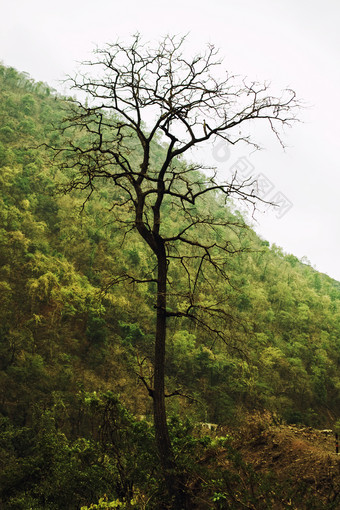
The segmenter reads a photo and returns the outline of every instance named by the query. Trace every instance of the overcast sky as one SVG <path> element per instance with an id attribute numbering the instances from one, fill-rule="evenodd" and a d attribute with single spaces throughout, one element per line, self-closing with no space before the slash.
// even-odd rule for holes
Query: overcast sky
<path id="1" fill-rule="evenodd" d="M 163 3 L 158 0 L 111 1 L 107 0 L 59 0 L 53 3 L 46 0 L 0 0 L 1 13 L 0 26 L 0 59 L 4 64 L 29 73 L 35 80 L 46 82 L 58 90 L 63 90 L 59 81 L 67 74 L 74 74 L 80 61 L 90 58 L 92 50 L 118 38 L 124 41 L 138 30 L 146 40 L 157 40 L 165 34 L 188 34 L 187 44 L 194 54 L 204 49 L 206 43 L 212 43 L 219 47 L 224 58 L 224 65 L 230 72 L 261 81 L 271 81 L 276 91 L 289 86 L 310 106 L 299 115 L 303 122 L 289 130 L 284 138 L 289 148 L 284 153 L 274 138 L 265 134 L 261 141 L 266 150 L 250 155 L 246 152 L 231 152 L 223 156 L 213 146 L 210 154 L 201 155 L 218 167 L 221 175 L 227 174 L 242 156 L 254 175 L 260 175 L 268 194 L 266 198 L 278 197 L 282 208 L 256 215 L 255 230 L 264 238 L 300 258 L 306 256 L 315 268 L 340 281 L 340 231 L 339 227 L 340 211 L 339 133 L 340 105 L 339 95 L 340 73 L 340 0 L 209 0 L 173 0 Z"/>

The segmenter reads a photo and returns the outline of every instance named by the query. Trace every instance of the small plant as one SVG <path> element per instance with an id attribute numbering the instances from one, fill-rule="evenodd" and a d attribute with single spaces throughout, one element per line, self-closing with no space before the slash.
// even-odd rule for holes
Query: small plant
<path id="1" fill-rule="evenodd" d="M 108 510 L 114 508 L 118 508 L 122 510 L 125 510 L 130 509 L 136 505 L 136 501 L 133 499 L 128 503 L 122 502 L 118 499 L 109 502 L 107 496 L 105 495 L 104 497 L 100 498 L 98 504 L 92 504 L 88 507 L 89 506 L 83 506 L 82 505 L 81 510 Z"/>
<path id="2" fill-rule="evenodd" d="M 225 494 L 224 494 L 220 492 L 215 492 L 213 496 L 212 501 L 217 505 L 216 508 L 224 508 L 224 505 L 227 499 Z"/>

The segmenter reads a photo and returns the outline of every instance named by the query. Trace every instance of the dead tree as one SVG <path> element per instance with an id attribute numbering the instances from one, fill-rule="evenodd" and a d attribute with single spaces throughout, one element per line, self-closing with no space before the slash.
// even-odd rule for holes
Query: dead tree
<path id="1" fill-rule="evenodd" d="M 160 461 L 171 497 L 176 499 L 178 508 L 185 508 L 185 490 L 176 476 L 175 464 L 168 432 L 166 417 L 164 380 L 167 318 L 177 316 L 188 316 L 204 326 L 204 314 L 224 313 L 218 306 L 202 307 L 195 297 L 200 278 L 209 266 L 223 278 L 227 279 L 228 275 L 222 262 L 224 254 L 238 249 L 227 238 L 217 241 L 214 231 L 218 226 L 231 228 L 230 221 L 218 220 L 208 211 L 198 213 L 196 206 L 210 195 L 228 198 L 232 196 L 256 205 L 257 197 L 250 183 L 235 181 L 221 182 L 215 172 L 206 173 L 198 172 L 203 167 L 184 164 L 181 157 L 195 147 L 221 139 L 233 145 L 243 142 L 258 147 L 257 142 L 249 137 L 246 130 L 254 123 L 267 123 L 281 143 L 281 128 L 295 120 L 298 103 L 293 90 L 285 90 L 280 97 L 270 96 L 268 84 L 248 83 L 226 73 L 219 79 L 217 73 L 221 68 L 215 47 L 209 45 L 204 54 L 189 58 L 185 55 L 184 38 L 166 36 L 155 49 L 143 43 L 137 34 L 128 46 L 118 42 L 97 50 L 93 61 L 84 63 L 90 70 L 71 79 L 72 86 L 78 93 L 78 99 L 70 100 L 67 117 L 62 127 L 69 142 L 57 152 L 62 154 L 64 167 L 70 179 L 67 189 L 81 189 L 87 193 L 85 203 L 103 179 L 109 180 L 116 191 L 111 213 L 125 230 L 135 229 L 153 253 L 156 268 L 152 276 L 121 275 L 120 279 L 156 283 L 155 306 L 156 319 L 154 349 L 154 371 L 153 386 L 143 380 L 153 400 L 155 430 Z M 168 301 L 169 267 L 175 259 L 187 274 L 188 288 L 184 298 L 186 305 L 184 309 L 169 309 Z M 168 232 L 164 222 L 164 207 L 174 210 L 181 218 L 176 232 Z M 154 143 L 162 143 L 164 148 L 162 161 L 154 162 L 153 153 Z"/>

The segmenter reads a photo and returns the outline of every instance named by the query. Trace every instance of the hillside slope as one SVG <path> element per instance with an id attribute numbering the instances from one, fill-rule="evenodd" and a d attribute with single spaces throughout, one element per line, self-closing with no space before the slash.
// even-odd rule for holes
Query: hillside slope
<path id="1" fill-rule="evenodd" d="M 277 486 L 275 501 L 272 508 L 278 509 L 291 507 L 300 509 L 309 508 L 321 509 L 326 508 L 340 508 L 340 456 L 336 452 L 336 442 L 334 433 L 328 429 L 322 430 L 307 427 L 281 424 L 275 426 L 267 416 L 267 419 L 262 416 L 252 416 L 245 426 L 238 430 L 234 445 L 241 454 L 244 461 L 250 464 L 255 472 L 261 477 L 271 476 Z M 283 489 L 281 495 L 279 488 Z"/>
<path id="2" fill-rule="evenodd" d="M 154 327 L 154 284 L 134 285 L 121 277 L 126 271 L 147 275 L 155 268 L 150 255 L 136 235 L 123 236 L 110 212 L 115 191 L 106 183 L 102 184 L 83 210 L 84 196 L 78 192 L 66 195 L 59 193 L 59 186 L 67 178 L 53 162 L 53 154 L 43 148 L 44 143 L 62 144 L 62 134 L 58 128 L 63 115 L 66 99 L 14 69 L 0 66 L 0 450 L 0 502 L 5 509 L 73 509 L 96 501 L 103 495 L 127 498 L 136 493 L 160 490 L 152 443 L 151 403 L 140 376 L 152 379 L 153 365 L 152 338 Z M 222 342 L 212 332 L 179 318 L 169 320 L 167 363 L 167 393 L 178 393 L 176 397 L 167 399 L 169 416 L 178 419 L 189 418 L 192 423 L 211 422 L 225 427 L 242 422 L 248 412 L 267 410 L 291 424 L 318 427 L 333 427 L 340 416 L 340 284 L 260 238 L 244 223 L 234 203 L 227 206 L 216 196 L 209 205 L 216 215 L 233 220 L 239 226 L 227 234 L 242 248 L 242 253 L 229 255 L 225 261 L 229 278 L 228 285 L 209 275 L 201 294 L 208 304 L 218 297 L 229 320 Z M 301 463 L 294 455 L 294 429 L 271 429 L 262 448 L 257 448 L 255 431 L 251 451 L 240 445 L 246 459 L 260 468 L 262 461 L 288 476 L 290 463 L 309 472 L 308 458 L 313 459 L 316 470 L 320 459 L 320 480 L 326 474 L 327 458 L 321 455 L 323 440 L 317 441 Z M 179 267 L 173 264 L 169 273 L 185 290 L 185 279 Z M 168 210 L 168 229 L 181 221 L 180 216 Z M 274 440 L 286 447 L 276 459 Z M 181 426 L 172 430 L 180 445 Z M 155 160 L 164 147 L 154 146 Z M 330 453 L 332 474 L 337 464 Z"/>

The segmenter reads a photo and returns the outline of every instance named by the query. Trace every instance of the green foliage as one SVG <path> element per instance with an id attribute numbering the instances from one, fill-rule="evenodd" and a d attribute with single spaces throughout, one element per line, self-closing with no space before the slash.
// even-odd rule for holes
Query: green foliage
<path id="1" fill-rule="evenodd" d="M 121 508 L 122 510 L 126 510 L 132 508 L 136 506 L 136 502 L 133 498 L 129 503 L 126 503 L 122 502 L 117 499 L 113 501 L 108 501 L 107 497 L 106 496 L 104 497 L 99 499 L 99 500 L 98 504 L 91 504 L 88 508 L 87 506 L 83 506 L 82 505 L 81 510 L 98 510 L 102 509 L 103 510 L 107 510 L 113 508 Z"/>
<path id="2" fill-rule="evenodd" d="M 137 284 L 120 276 L 128 273 L 149 280 L 154 270 L 154 260 L 131 231 L 124 238 L 112 216 L 116 195 L 111 183 L 98 182 L 98 190 L 81 213 L 84 198 L 80 193 L 64 196 L 56 192 L 65 179 L 51 164 L 51 155 L 39 145 L 62 137 L 53 127 L 63 118 L 65 105 L 48 87 L 11 68 L 0 68 L 0 454 L 0 506 L 5 509 L 131 508 L 156 508 L 164 498 L 164 486 L 159 474 L 152 425 L 148 424 L 153 410 L 142 380 L 151 382 L 153 377 L 154 283 Z M 177 394 L 166 401 L 174 416 L 169 425 L 175 453 L 184 480 L 208 494 L 210 508 L 269 508 L 289 491 L 269 476 L 263 480 L 230 449 L 230 440 L 198 433 L 195 422 L 229 423 L 252 408 L 266 409 L 286 420 L 314 426 L 332 426 L 330 420 L 339 421 L 340 397 L 340 284 L 258 237 L 249 229 L 241 228 L 243 221 L 238 212 L 216 195 L 210 202 L 203 200 L 196 205 L 195 215 L 203 209 L 216 218 L 227 218 L 241 226 L 228 230 L 199 228 L 196 234 L 217 242 L 224 238 L 244 252 L 236 257 L 229 253 L 221 263 L 231 284 L 221 283 L 215 272 L 207 268 L 195 284 L 197 304 L 209 310 L 218 302 L 227 320 L 222 323 L 212 316 L 207 329 L 184 318 L 169 318 L 166 376 L 166 394 Z M 176 285 L 182 300 L 170 292 L 170 310 L 182 312 L 192 303 L 187 283 L 194 281 L 196 266 L 188 262 L 186 267 L 172 260 L 169 269 L 169 286 Z M 170 233 L 185 225 L 185 218 L 165 203 L 166 228 Z M 163 146 L 153 144 L 153 161 L 161 160 Z M 217 456 L 228 456 L 230 467 L 217 465 Z M 213 334 L 213 329 L 224 329 L 224 342 Z M 195 247 L 189 246 L 185 255 L 189 261 Z M 131 219 L 129 210 L 122 210 L 127 219 Z"/>
<path id="3" fill-rule="evenodd" d="M 1 425 L 0 448 L 4 461 L 1 472 L 1 489 L 0 497 L 3 503 L 3 508 L 14 509 L 28 509 L 30 504 L 35 509 L 49 508 L 54 509 L 62 508 L 71 509 L 80 503 L 91 499 L 92 495 L 107 489 L 108 481 L 107 471 L 102 464 L 98 462 L 99 449 L 93 441 L 82 438 L 70 441 L 58 427 L 52 411 L 42 411 L 37 408 L 31 427 L 14 428 L 4 419 Z"/>

